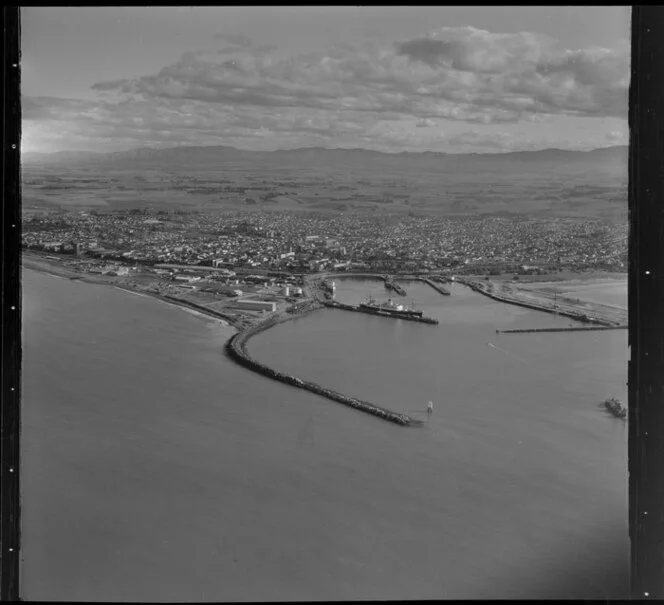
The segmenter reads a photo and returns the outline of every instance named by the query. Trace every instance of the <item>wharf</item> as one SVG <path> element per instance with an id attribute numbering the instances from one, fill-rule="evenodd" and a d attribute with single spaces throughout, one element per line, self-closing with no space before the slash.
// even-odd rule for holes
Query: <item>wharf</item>
<path id="1" fill-rule="evenodd" d="M 397 283 L 392 277 L 386 276 L 384 279 L 386 288 L 394 291 L 401 296 L 406 296 L 407 294 L 404 288 Z"/>
<path id="2" fill-rule="evenodd" d="M 427 278 L 418 278 L 422 281 L 440 293 L 446 296 L 450 296 L 451 292 L 442 286 L 438 284 Z"/>
<path id="3" fill-rule="evenodd" d="M 400 319 L 435 325 L 439 323 L 438 319 L 426 317 L 410 316 L 403 316 L 392 314 L 389 311 L 373 310 L 363 307 L 350 305 L 332 301 L 327 301 L 323 303 L 325 307 L 357 312 L 395 319 Z"/>

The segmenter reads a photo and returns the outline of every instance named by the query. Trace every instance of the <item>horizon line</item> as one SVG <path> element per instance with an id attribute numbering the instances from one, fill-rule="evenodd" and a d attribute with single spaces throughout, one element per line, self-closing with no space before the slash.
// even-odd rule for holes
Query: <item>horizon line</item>
<path id="1" fill-rule="evenodd" d="M 178 145 L 167 147 L 153 147 L 145 146 L 113 151 L 94 151 L 83 149 L 71 149 L 48 152 L 32 151 L 24 152 L 20 155 L 30 155 L 52 156 L 67 153 L 86 153 L 98 155 L 110 155 L 127 153 L 139 151 L 166 151 L 178 149 L 217 149 L 222 148 L 241 152 L 256 153 L 272 153 L 319 150 L 324 151 L 359 151 L 393 156 L 405 154 L 414 155 L 425 155 L 423 154 L 454 156 L 465 156 L 474 155 L 497 156 L 524 153 L 539 153 L 547 151 L 556 151 L 568 153 L 590 153 L 609 149 L 628 148 L 629 144 L 623 144 L 587 149 L 567 149 L 555 147 L 549 147 L 537 149 L 530 149 L 490 152 L 453 152 L 426 150 L 422 151 L 410 151 L 404 150 L 392 152 L 388 151 L 382 151 L 360 147 L 326 147 L 316 146 L 266 150 L 244 149 L 226 145 Z"/>

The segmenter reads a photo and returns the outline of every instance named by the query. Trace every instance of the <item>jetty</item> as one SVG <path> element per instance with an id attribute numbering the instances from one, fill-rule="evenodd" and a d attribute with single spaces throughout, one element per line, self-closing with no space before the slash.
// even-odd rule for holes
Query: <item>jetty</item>
<path id="1" fill-rule="evenodd" d="M 427 278 L 417 278 L 421 281 L 425 283 L 435 290 L 441 294 L 446 296 L 450 296 L 451 292 L 442 286 Z"/>
<path id="2" fill-rule="evenodd" d="M 419 426 L 423 423 L 405 414 L 394 412 L 363 400 L 348 396 L 310 381 L 303 380 L 297 377 L 277 371 L 253 359 L 246 350 L 247 341 L 253 336 L 272 327 L 280 322 L 279 318 L 273 317 L 261 323 L 235 334 L 227 341 L 225 349 L 228 355 L 239 364 L 253 371 L 283 383 L 308 391 L 390 422 L 403 426 Z"/>
<path id="3" fill-rule="evenodd" d="M 326 307 L 380 316 L 395 319 L 400 319 L 435 325 L 439 324 L 439 320 L 435 318 L 424 317 L 420 316 L 411 316 L 403 315 L 403 316 L 392 314 L 388 311 L 374 310 L 364 307 L 346 304 L 333 301 L 326 301 L 322 304 Z"/>
<path id="4" fill-rule="evenodd" d="M 496 330 L 496 333 L 503 333 L 507 334 L 512 333 L 526 333 L 549 332 L 562 332 L 585 331 L 615 330 L 618 329 L 627 329 L 628 325 L 604 326 L 596 325 L 598 326 L 578 326 L 554 328 L 543 328 L 521 329 Z"/>
<path id="5" fill-rule="evenodd" d="M 625 326 L 621 323 L 590 317 L 585 313 L 579 310 L 563 309 L 556 306 L 550 306 L 517 298 L 514 294 L 507 292 L 500 294 L 486 287 L 483 283 L 464 278 L 457 278 L 456 281 L 470 288 L 476 292 L 500 302 L 549 313 L 570 318 L 580 322 L 594 324 L 593 327 L 602 328 L 612 328 L 617 329 Z M 563 331 L 568 331 L 570 328 L 561 329 Z"/>

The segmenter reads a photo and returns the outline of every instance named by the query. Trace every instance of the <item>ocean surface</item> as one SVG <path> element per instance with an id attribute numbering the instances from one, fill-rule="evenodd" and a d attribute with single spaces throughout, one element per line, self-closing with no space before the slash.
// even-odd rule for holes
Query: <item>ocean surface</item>
<path id="1" fill-rule="evenodd" d="M 23 271 L 22 598 L 29 600 L 201 601 L 477 598 L 607 598 L 626 594 L 628 574 L 626 423 L 608 416 L 600 404 L 608 396 L 626 397 L 627 331 L 550 334 L 496 334 L 496 329 L 569 325 L 569 320 L 498 303 L 457 285 L 446 298 L 423 284 L 408 283 L 408 300 L 441 322 L 435 326 L 326 309 L 263 332 L 248 344 L 251 354 L 274 367 L 422 419 L 428 399 L 434 402 L 433 418 L 423 428 L 403 428 L 254 374 L 227 359 L 222 349 L 233 328 L 142 296 L 27 271 Z M 388 296 L 380 282 L 337 280 L 339 300 L 356 303 L 370 294 Z"/>

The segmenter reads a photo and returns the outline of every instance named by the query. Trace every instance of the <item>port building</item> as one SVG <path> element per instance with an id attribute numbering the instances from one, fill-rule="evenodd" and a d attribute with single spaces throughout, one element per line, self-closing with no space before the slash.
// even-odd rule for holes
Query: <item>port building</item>
<path id="1" fill-rule="evenodd" d="M 235 304 L 236 308 L 255 311 L 263 311 L 272 312 L 276 311 L 276 302 L 244 299 L 245 300 L 238 300 Z"/>

